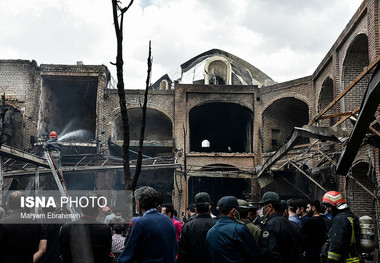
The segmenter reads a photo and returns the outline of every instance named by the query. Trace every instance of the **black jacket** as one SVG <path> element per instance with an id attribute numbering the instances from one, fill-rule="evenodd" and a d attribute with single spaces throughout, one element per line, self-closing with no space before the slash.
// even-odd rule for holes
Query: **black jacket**
<path id="1" fill-rule="evenodd" d="M 66 223 L 62 226 L 59 237 L 59 243 L 61 255 L 64 263 L 78 262 L 83 259 L 83 257 L 87 258 L 93 256 L 94 263 L 102 263 L 111 262 L 110 254 L 112 245 L 112 234 L 111 227 L 105 224 L 97 222 L 94 218 L 84 216 L 79 220 L 74 222 Z M 76 261 L 72 259 L 76 257 Z"/>
<path id="2" fill-rule="evenodd" d="M 211 218 L 210 214 L 206 213 L 200 213 L 196 218 L 190 221 L 185 224 L 182 230 L 181 235 L 179 242 L 179 252 L 177 262 L 183 263 L 186 262 L 195 262 L 199 263 L 204 262 L 209 262 L 211 261 L 205 241 L 208 230 L 214 226 L 217 221 L 216 219 Z"/>
<path id="3" fill-rule="evenodd" d="M 329 238 L 328 262 L 342 262 L 346 259 L 351 258 L 358 258 L 358 254 L 360 237 L 360 232 L 359 221 L 356 215 L 348 209 L 340 213 L 334 217 L 333 222 L 328 234 Z"/>
<path id="4" fill-rule="evenodd" d="M 300 228 L 291 222 L 286 218 L 279 212 L 277 212 L 268 217 L 267 221 L 264 223 L 261 231 L 261 235 L 259 239 L 260 257 L 260 262 L 277 263 L 277 262 L 292 263 L 297 262 L 301 252 L 301 245 L 302 239 L 301 232 Z"/>
<path id="5" fill-rule="evenodd" d="M 53 153 L 53 152 L 60 153 L 61 151 L 62 146 L 58 141 L 56 138 L 51 138 L 43 145 L 44 150 L 47 150 Z"/>
<path id="6" fill-rule="evenodd" d="M 42 221 L 25 218 L 24 219 L 23 214 L 32 214 L 28 212 L 25 212 L 21 210 L 15 210 L 8 216 L 0 220 L 0 262 L 5 263 L 32 263 L 34 253 L 37 252 L 40 240 L 46 239 L 46 233 L 42 227 Z"/>

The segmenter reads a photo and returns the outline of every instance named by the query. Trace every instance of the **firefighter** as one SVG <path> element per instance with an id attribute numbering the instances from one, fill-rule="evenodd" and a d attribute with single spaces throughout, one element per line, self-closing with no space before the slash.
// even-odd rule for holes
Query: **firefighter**
<path id="1" fill-rule="evenodd" d="M 44 149 L 45 150 L 49 152 L 53 160 L 55 165 L 58 170 L 61 170 L 61 149 L 62 145 L 58 142 L 57 137 L 57 132 L 53 131 L 51 131 L 49 135 L 49 139 L 50 138 L 45 144 L 43 147 Z"/>
<path id="2" fill-rule="evenodd" d="M 333 217 L 333 222 L 328 233 L 328 239 L 322 250 L 322 254 L 327 262 L 331 263 L 344 262 L 364 262 L 359 258 L 360 232 L 359 221 L 356 215 L 351 210 L 340 193 L 336 191 L 329 191 L 322 197 L 322 202 Z"/>

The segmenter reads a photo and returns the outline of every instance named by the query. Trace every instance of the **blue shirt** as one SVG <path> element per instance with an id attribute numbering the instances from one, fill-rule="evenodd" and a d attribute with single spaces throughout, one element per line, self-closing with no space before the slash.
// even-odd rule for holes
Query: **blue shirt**
<path id="1" fill-rule="evenodd" d="M 177 246 L 176 234 L 174 226 L 171 220 L 168 216 L 159 213 L 155 208 L 146 212 L 143 217 L 138 219 L 132 229 L 131 235 L 124 249 L 117 262 L 119 263 L 136 262 L 156 262 L 175 263 L 176 260 Z"/>
<path id="2" fill-rule="evenodd" d="M 207 246 L 208 246 L 212 262 L 218 263 L 229 262 L 241 263 L 250 262 L 254 262 L 258 259 L 259 250 L 256 241 L 245 224 L 238 224 L 231 218 L 227 216 L 221 216 L 213 227 L 208 231 L 206 239 Z"/>
<path id="3" fill-rule="evenodd" d="M 298 215 L 293 215 L 288 217 L 289 221 L 291 221 L 295 223 L 300 227 L 302 227 L 301 221 Z"/>

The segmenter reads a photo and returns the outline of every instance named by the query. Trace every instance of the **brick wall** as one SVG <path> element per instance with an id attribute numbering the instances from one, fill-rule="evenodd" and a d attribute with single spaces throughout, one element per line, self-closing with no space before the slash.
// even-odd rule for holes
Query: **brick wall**
<path id="1" fill-rule="evenodd" d="M 38 77 L 37 65 L 35 61 L 21 60 L 0 60 L 0 93 L 5 94 L 7 105 L 11 106 L 20 111 L 23 117 L 22 126 L 22 138 L 21 145 L 16 145 L 24 149 L 30 149 L 31 143 L 36 136 L 36 130 L 38 119 L 38 82 L 39 84 Z"/>
<path id="2" fill-rule="evenodd" d="M 374 209 L 374 201 L 373 197 L 360 186 L 351 179 L 349 179 L 346 188 L 346 196 L 347 202 L 352 208 L 358 217 L 365 215 L 370 216 L 373 218 L 376 218 L 376 212 Z M 362 162 L 352 167 L 352 176 L 356 179 L 367 188 L 374 193 L 375 187 L 370 174 L 368 174 L 368 167 L 369 169 L 368 163 Z"/>

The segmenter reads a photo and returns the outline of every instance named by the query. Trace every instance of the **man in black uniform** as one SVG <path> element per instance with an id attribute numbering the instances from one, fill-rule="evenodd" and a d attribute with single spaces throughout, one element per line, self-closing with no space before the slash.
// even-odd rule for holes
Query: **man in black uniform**
<path id="1" fill-rule="evenodd" d="M 63 263 L 82 262 L 104 263 L 112 261 L 111 255 L 112 241 L 112 231 L 110 226 L 95 220 L 100 210 L 95 201 L 94 206 L 90 204 L 85 206 L 81 204 L 81 208 L 83 216 L 77 221 L 66 223 L 63 225 L 60 232 L 59 241 L 60 250 Z M 99 196 L 95 193 L 89 193 L 87 196 L 88 199 Z"/>
<path id="2" fill-rule="evenodd" d="M 356 215 L 352 212 L 339 192 L 335 191 L 328 191 L 323 197 L 322 202 L 333 217 L 333 222 L 329 231 L 327 244 L 323 246 L 328 250 L 326 251 L 321 251 L 327 253 L 327 262 L 331 263 L 344 262 L 364 262 L 359 257 L 358 247 L 359 249 L 360 232 L 359 221 Z"/>
<path id="3" fill-rule="evenodd" d="M 42 228 L 41 221 L 37 219 L 32 219 L 24 215 L 29 214 L 21 208 L 21 199 L 23 195 L 20 191 L 16 191 L 9 194 L 7 203 L 6 204 L 8 208 L 11 212 L 10 215 L 0 220 L 0 262 L 9 263 L 28 263 L 37 262 L 46 251 L 47 241 L 45 229 Z"/>
<path id="4" fill-rule="evenodd" d="M 204 192 L 200 192 L 195 196 L 194 201 L 196 205 L 196 209 L 197 215 L 195 219 L 191 220 L 185 224 L 182 230 L 179 243 L 179 250 L 177 262 L 179 263 L 188 262 L 196 262 L 200 263 L 204 262 L 207 263 L 211 261 L 209 253 L 205 243 L 206 239 L 207 232 L 214 226 L 217 220 L 212 218 L 210 215 L 211 209 L 211 202 L 208 193 Z"/>
<path id="5" fill-rule="evenodd" d="M 282 215 L 280 199 L 278 194 L 274 192 L 266 192 L 259 203 L 263 208 L 264 222 L 261 231 L 261 235 L 259 239 L 260 255 L 260 262 L 275 262 L 292 263 L 296 262 L 300 256 L 301 251 L 300 249 L 302 236 L 299 228 Z"/>

